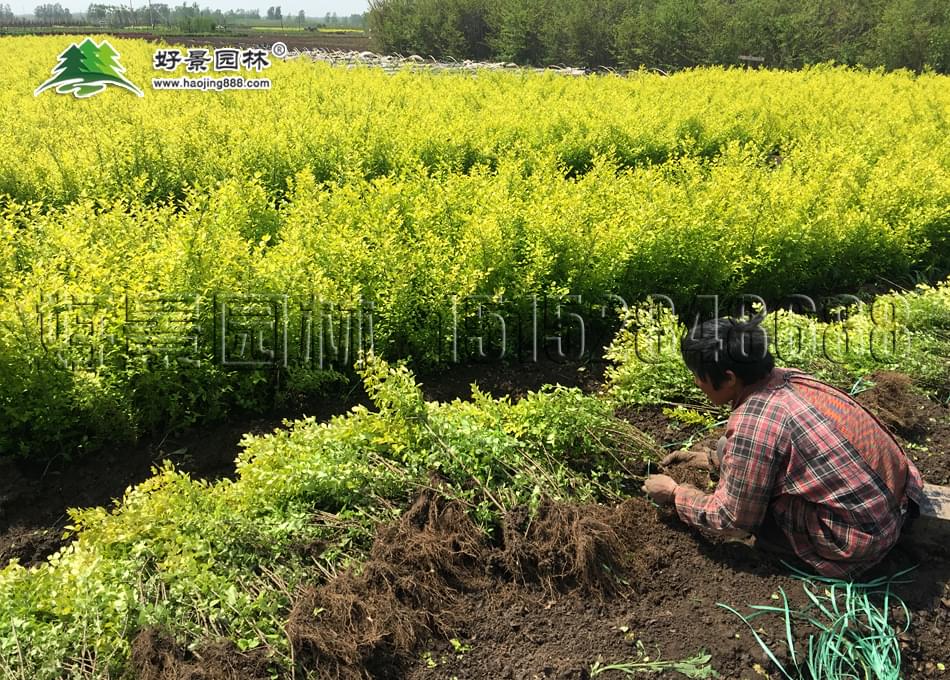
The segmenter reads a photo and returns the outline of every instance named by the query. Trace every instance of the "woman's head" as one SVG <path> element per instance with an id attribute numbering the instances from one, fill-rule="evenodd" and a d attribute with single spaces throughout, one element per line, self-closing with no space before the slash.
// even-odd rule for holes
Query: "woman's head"
<path id="1" fill-rule="evenodd" d="M 746 322 L 727 317 L 722 317 L 693 326 L 681 342 L 681 351 L 684 361 L 693 374 L 697 384 L 715 404 L 721 404 L 732 400 L 740 389 L 761 380 L 770 374 L 775 365 L 774 359 L 769 350 L 767 332 L 760 326 L 761 316 Z"/>

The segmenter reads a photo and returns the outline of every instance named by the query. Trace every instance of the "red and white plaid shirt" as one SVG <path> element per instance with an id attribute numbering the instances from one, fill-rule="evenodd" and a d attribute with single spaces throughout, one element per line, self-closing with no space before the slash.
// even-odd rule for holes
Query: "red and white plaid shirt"
<path id="1" fill-rule="evenodd" d="M 787 538 L 798 557 L 821 574 L 838 578 L 868 568 L 878 562 L 897 541 L 903 524 L 908 498 L 921 502 L 922 480 L 919 472 L 884 426 L 848 395 L 801 372 L 788 369 L 774 369 L 771 380 L 736 404 L 727 426 L 727 441 L 720 460 L 720 480 L 714 494 L 703 494 L 690 487 L 677 487 L 675 494 L 676 511 L 684 522 L 702 529 L 756 533 L 769 514 Z"/>

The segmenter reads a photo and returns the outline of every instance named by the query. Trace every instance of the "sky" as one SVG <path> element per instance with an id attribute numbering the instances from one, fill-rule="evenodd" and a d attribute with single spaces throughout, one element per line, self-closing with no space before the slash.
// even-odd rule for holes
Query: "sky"
<path id="1" fill-rule="evenodd" d="M 267 7 L 280 4 L 283 16 L 292 16 L 298 14 L 300 9 L 304 10 L 307 16 L 320 17 L 333 12 L 343 16 L 365 12 L 368 8 L 368 0 L 318 0 L 314 1 L 298 0 L 184 0 L 189 5 L 196 1 L 200 7 L 207 7 L 224 11 L 231 9 L 259 9 L 262 16 L 265 15 Z M 31 13 L 35 5 L 57 2 L 74 13 L 85 12 L 92 0 L 3 0 L 3 4 L 9 4 L 15 13 Z M 95 0 L 103 4 L 129 4 L 128 0 Z M 183 4 L 183 0 L 155 0 L 164 2 L 171 6 Z M 132 0 L 132 4 L 137 7 L 146 5 L 148 0 Z"/>

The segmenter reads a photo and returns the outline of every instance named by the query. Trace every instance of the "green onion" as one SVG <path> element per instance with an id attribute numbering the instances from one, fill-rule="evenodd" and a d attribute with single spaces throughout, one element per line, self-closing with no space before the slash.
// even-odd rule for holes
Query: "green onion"
<path id="1" fill-rule="evenodd" d="M 785 590 L 780 588 L 782 606 L 749 605 L 752 612 L 744 615 L 723 602 L 716 605 L 733 613 L 750 628 L 754 638 L 774 665 L 790 680 L 900 680 L 901 653 L 896 631 L 888 618 L 892 602 L 896 601 L 905 615 L 904 633 L 910 628 L 910 613 L 905 603 L 890 591 L 893 584 L 911 582 L 902 578 L 914 568 L 906 569 L 890 577 L 885 576 L 863 583 L 810 575 L 785 564 L 801 582 L 809 604 L 803 609 L 791 609 Z M 793 667 L 787 670 L 751 624 L 753 618 L 770 613 L 782 614 L 785 626 L 785 639 Z M 817 630 L 806 641 L 807 655 L 800 663 L 795 651 L 792 627 L 792 620 L 809 624 Z M 874 603 L 882 599 L 881 607 Z"/>

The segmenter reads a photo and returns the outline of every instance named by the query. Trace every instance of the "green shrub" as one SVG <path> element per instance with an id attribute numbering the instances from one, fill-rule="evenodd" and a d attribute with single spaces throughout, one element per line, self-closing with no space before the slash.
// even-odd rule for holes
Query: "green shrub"
<path id="1" fill-rule="evenodd" d="M 14 563 L 0 571 L 0 669 L 14 677 L 59 678 L 63 673 L 82 678 L 130 677 L 130 641 L 141 628 L 158 623 L 189 644 L 220 635 L 234 640 L 242 649 L 266 648 L 277 672 L 287 672 L 292 662 L 284 631 L 295 587 L 318 579 L 317 563 L 329 571 L 347 561 L 358 561 L 371 541 L 376 522 L 392 519 L 434 471 L 444 480 L 444 492 L 465 499 L 486 531 L 497 528 L 502 511 L 515 506 L 533 507 L 543 498 L 591 500 L 616 496 L 630 460 L 650 455 L 655 445 L 615 417 L 607 404 L 576 389 L 548 388 L 515 404 L 478 394 L 473 402 L 427 403 L 409 370 L 370 358 L 362 372 L 378 412 L 359 407 L 324 424 L 308 418 L 268 435 L 245 437 L 235 480 L 195 481 L 166 464 L 148 480 L 128 490 L 116 507 L 70 510 L 74 540 L 43 564 L 27 569 Z M 315 556 L 309 548 L 319 542 L 325 547 Z"/>
<path id="2" fill-rule="evenodd" d="M 832 310 L 839 319 L 827 322 L 783 309 L 768 314 L 763 324 L 769 335 L 770 347 L 778 365 L 798 368 L 849 390 L 878 370 L 897 370 L 909 374 L 924 389 L 942 398 L 946 398 L 950 363 L 950 337 L 946 334 L 950 323 L 950 282 L 949 278 L 936 286 L 920 285 L 912 292 L 879 296 L 870 302 Z M 686 328 L 665 305 L 649 304 L 631 309 L 626 315 L 623 326 L 605 355 L 614 363 L 606 370 L 610 393 L 622 403 L 633 404 L 666 403 L 680 401 L 699 404 L 705 401 L 680 356 L 679 341 L 686 333 Z"/>

